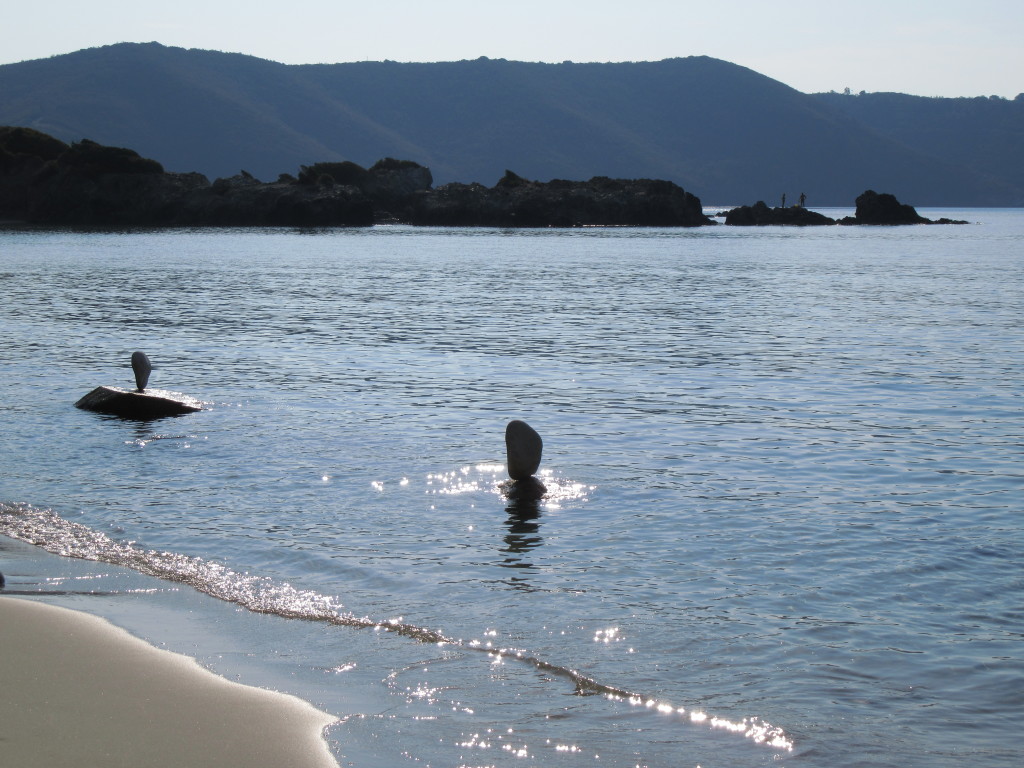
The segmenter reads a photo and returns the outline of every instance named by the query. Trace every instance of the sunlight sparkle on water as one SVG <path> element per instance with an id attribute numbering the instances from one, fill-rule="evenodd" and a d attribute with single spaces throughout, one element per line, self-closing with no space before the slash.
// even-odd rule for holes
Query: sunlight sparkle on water
<path id="1" fill-rule="evenodd" d="M 439 485 L 439 487 L 428 490 L 427 494 L 438 494 L 453 495 L 482 490 L 480 479 L 474 479 L 469 476 L 472 469 L 470 466 L 464 466 L 458 470 L 449 472 L 428 474 L 427 479 L 427 486 Z"/>
<path id="2" fill-rule="evenodd" d="M 758 744 L 779 750 L 792 751 L 794 744 L 781 728 L 772 725 L 756 717 L 745 718 L 740 721 L 735 721 L 712 715 L 699 710 L 692 710 L 688 714 L 688 720 L 692 723 L 741 735 Z M 666 702 L 660 702 L 654 699 L 645 699 L 638 696 L 630 696 L 624 699 L 633 706 L 646 708 L 665 715 L 678 715 L 687 716 L 686 707 L 676 707 Z M 609 700 L 621 701 L 625 697 L 608 693 Z"/>
<path id="3" fill-rule="evenodd" d="M 594 642 L 602 642 L 607 644 L 613 642 L 620 642 L 623 638 L 619 637 L 619 628 L 617 627 L 601 630 L 596 630 L 594 638 Z"/>

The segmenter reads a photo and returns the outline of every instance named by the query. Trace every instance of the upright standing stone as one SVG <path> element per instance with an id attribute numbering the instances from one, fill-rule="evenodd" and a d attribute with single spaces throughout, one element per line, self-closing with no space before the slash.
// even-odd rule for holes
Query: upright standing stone
<path id="1" fill-rule="evenodd" d="M 152 368 L 149 360 L 146 354 L 140 351 L 135 351 L 131 357 L 131 363 L 135 376 L 138 392 L 144 391 L 147 385 Z"/>
<path id="2" fill-rule="evenodd" d="M 541 437 L 534 429 L 524 422 L 519 420 L 513 420 L 506 426 L 505 440 L 506 444 L 508 473 L 511 479 L 518 481 L 531 477 L 538 470 L 541 459 L 543 443 Z"/>

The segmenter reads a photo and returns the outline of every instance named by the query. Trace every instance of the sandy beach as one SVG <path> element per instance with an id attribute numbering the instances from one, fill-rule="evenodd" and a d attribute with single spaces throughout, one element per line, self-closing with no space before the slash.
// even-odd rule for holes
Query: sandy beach
<path id="1" fill-rule="evenodd" d="M 321 734 L 334 718 L 295 697 L 235 683 L 207 671 L 189 657 L 156 648 L 100 618 L 88 614 L 20 598 L 0 596 L 0 763 L 21 768 L 52 768 L 88 766 L 155 768 L 214 765 L 224 768 L 338 768 Z"/>

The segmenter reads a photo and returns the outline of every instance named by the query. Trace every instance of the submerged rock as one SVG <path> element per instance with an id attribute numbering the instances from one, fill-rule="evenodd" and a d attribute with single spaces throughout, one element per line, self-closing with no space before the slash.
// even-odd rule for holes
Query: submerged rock
<path id="1" fill-rule="evenodd" d="M 164 390 L 134 391 L 108 386 L 101 386 L 91 391 L 76 402 L 75 407 L 86 410 L 129 418 L 143 420 L 182 415 L 202 410 L 202 402 L 183 394 Z"/>
<path id="2" fill-rule="evenodd" d="M 541 499 L 547 493 L 547 486 L 538 478 L 532 475 L 522 479 L 508 481 L 503 488 L 504 495 L 515 505 L 524 504 L 528 505 Z M 536 513 L 536 506 L 521 507 L 517 506 L 509 511 L 521 514 L 528 512 Z"/>

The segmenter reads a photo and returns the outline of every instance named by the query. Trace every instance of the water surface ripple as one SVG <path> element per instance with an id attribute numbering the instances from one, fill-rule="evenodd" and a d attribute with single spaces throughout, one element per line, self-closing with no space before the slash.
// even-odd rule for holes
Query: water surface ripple
<path id="1" fill-rule="evenodd" d="M 345 231 L 2 232 L 0 282 L 6 298 L 4 400 L 0 405 L 0 533 L 93 563 L 96 575 L 132 581 L 103 568 L 127 566 L 165 584 L 185 584 L 267 617 L 208 620 L 194 641 L 204 648 L 236 643 L 270 679 L 283 664 L 293 691 L 338 714 L 334 748 L 343 764 L 709 766 L 1006 766 L 1017 752 L 1016 728 L 1024 703 L 1021 503 L 1024 221 L 1019 211 L 933 212 L 981 222 L 963 227 L 518 231 L 379 228 Z M 139 348 L 153 361 L 152 384 L 212 402 L 210 411 L 144 424 L 77 411 L 70 404 L 98 384 L 130 385 L 128 357 Z M 510 501 L 502 492 L 504 423 L 525 418 L 544 436 L 547 498 L 537 504 Z M 174 632 L 155 624 L 133 629 L 157 641 Z"/>

